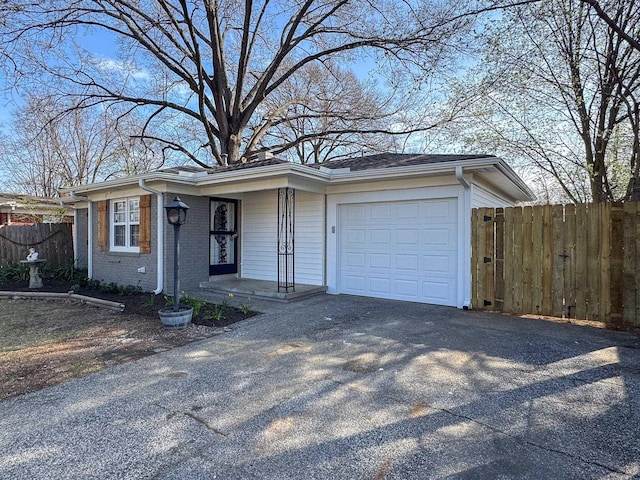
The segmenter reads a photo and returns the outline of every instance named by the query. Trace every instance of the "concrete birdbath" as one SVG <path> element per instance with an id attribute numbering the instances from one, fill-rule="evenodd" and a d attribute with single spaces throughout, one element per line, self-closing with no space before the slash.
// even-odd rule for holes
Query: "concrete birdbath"
<path id="1" fill-rule="evenodd" d="M 24 263 L 29 265 L 29 288 L 32 289 L 42 288 L 43 284 L 42 279 L 39 273 L 39 265 L 47 261 L 43 259 L 38 259 L 38 253 L 32 248 L 30 248 L 30 252 L 26 260 L 21 260 L 20 263 Z"/>

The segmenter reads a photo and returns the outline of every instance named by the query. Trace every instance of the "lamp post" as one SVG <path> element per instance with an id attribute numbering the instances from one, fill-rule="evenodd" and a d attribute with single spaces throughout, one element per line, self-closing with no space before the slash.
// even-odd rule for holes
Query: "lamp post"
<path id="1" fill-rule="evenodd" d="M 173 312 L 178 312 L 180 298 L 178 294 L 179 290 L 179 234 L 181 225 L 185 223 L 186 219 L 187 211 L 190 208 L 176 196 L 173 201 L 167 203 L 165 207 L 168 223 L 174 227 L 174 276 L 173 280 L 174 296 Z"/>

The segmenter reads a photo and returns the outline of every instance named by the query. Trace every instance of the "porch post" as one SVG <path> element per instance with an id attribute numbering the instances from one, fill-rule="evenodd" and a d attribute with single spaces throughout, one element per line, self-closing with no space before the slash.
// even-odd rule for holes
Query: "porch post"
<path id="1" fill-rule="evenodd" d="M 277 239 L 278 257 L 278 292 L 283 291 L 287 293 L 295 291 L 294 274 L 294 238 L 295 216 L 295 190 L 291 188 L 278 188 L 278 235 Z"/>

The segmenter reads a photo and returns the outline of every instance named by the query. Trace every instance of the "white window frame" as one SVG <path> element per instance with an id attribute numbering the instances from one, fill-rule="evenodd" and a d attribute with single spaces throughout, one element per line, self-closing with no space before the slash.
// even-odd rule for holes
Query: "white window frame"
<path id="1" fill-rule="evenodd" d="M 131 226 L 134 225 L 140 226 L 140 216 L 139 212 L 140 206 L 140 197 L 130 197 L 113 199 L 110 201 L 109 216 L 110 251 L 117 252 L 123 252 L 140 253 L 140 246 L 131 246 Z M 125 246 L 115 246 L 115 226 L 125 226 Z M 115 204 L 122 202 L 125 204 L 124 221 L 116 222 L 115 215 Z M 132 221 L 130 216 L 131 212 L 130 207 L 131 202 L 136 200 L 138 201 L 138 217 L 137 221 Z"/>

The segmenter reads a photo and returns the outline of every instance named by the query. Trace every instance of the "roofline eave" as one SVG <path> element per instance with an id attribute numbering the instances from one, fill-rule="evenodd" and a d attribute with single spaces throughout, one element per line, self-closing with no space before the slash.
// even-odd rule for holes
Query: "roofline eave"
<path id="1" fill-rule="evenodd" d="M 334 172 L 312 168 L 306 165 L 291 163 L 284 163 L 195 176 L 163 172 L 153 172 L 102 182 L 72 187 L 59 188 L 59 192 L 77 195 L 88 195 L 102 191 L 137 186 L 140 180 L 150 183 L 164 182 L 168 184 L 186 185 L 197 188 L 211 186 L 218 184 L 242 183 L 284 176 L 295 175 L 322 184 L 341 184 L 353 182 L 378 181 L 394 178 L 421 175 L 431 176 L 455 174 L 456 167 L 462 167 L 465 172 L 471 173 L 482 168 L 493 167 L 506 178 L 521 194 L 519 200 L 535 200 L 535 196 L 527 186 L 503 159 L 493 156 L 416 165 L 370 169 L 366 170 L 346 171 L 344 169 Z"/>

